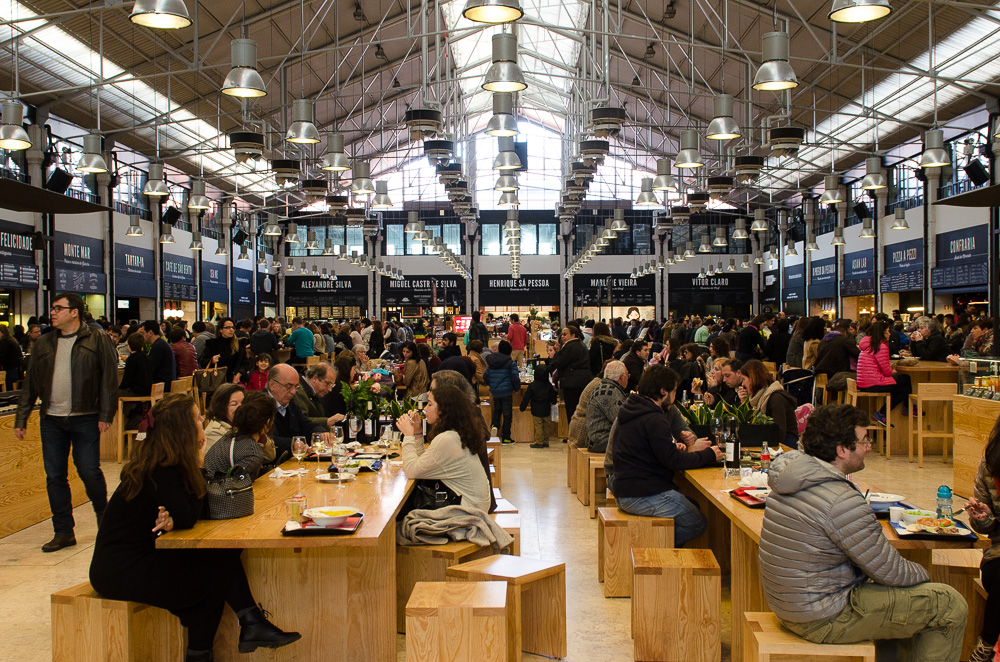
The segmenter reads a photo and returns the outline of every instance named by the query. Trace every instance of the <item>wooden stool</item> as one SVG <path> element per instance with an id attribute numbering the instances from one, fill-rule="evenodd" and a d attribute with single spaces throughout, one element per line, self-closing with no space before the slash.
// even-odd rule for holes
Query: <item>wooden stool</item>
<path id="1" fill-rule="evenodd" d="M 631 597 L 632 587 L 632 548 L 674 548 L 674 520 L 667 518 L 647 517 L 628 514 L 616 508 L 603 507 L 598 509 L 598 565 L 599 581 L 604 581 L 604 592 L 606 597 Z"/>
<path id="2" fill-rule="evenodd" d="M 568 442 L 567 447 L 567 484 L 569 487 L 571 493 L 575 494 L 577 490 L 576 483 L 576 465 L 578 456 L 577 447 Z"/>
<path id="3" fill-rule="evenodd" d="M 466 540 L 438 545 L 396 546 L 397 628 L 398 633 L 405 633 L 406 621 L 406 606 L 415 585 L 419 582 L 446 582 L 446 569 L 459 563 L 488 556 L 493 553 L 491 546 L 481 547 Z"/>
<path id="4" fill-rule="evenodd" d="M 493 512 L 498 513 L 518 513 L 518 508 L 506 499 L 500 496 L 494 496 L 497 504 L 497 509 Z"/>
<path id="5" fill-rule="evenodd" d="M 856 380 L 847 378 L 846 403 L 863 409 L 870 415 L 872 414 L 871 407 L 861 407 L 859 403 L 863 403 L 867 405 L 874 403 L 876 407 L 875 411 L 884 403 L 886 413 L 884 426 L 871 420 L 866 427 L 867 430 L 875 432 L 875 441 L 878 452 L 884 452 L 886 459 L 891 458 L 891 444 L 889 431 L 891 427 L 891 399 L 889 393 L 871 393 L 858 391 Z"/>
<path id="6" fill-rule="evenodd" d="M 576 466 L 577 470 L 576 487 L 576 492 L 578 500 L 585 506 L 590 506 L 590 501 L 591 490 L 590 481 L 590 460 L 593 458 L 600 458 L 603 466 L 604 453 L 592 453 L 588 451 L 586 447 L 581 447 L 577 449 L 579 455 Z"/>
<path id="7" fill-rule="evenodd" d="M 185 645 L 184 629 L 178 618 L 167 611 L 141 603 L 103 599 L 88 582 L 51 594 L 52 650 L 52 662 L 174 662 L 184 657 Z"/>
<path id="8" fill-rule="evenodd" d="M 957 383 L 918 383 L 917 388 L 917 394 L 909 394 L 909 421 L 910 425 L 909 446 L 909 461 L 913 462 L 913 446 L 916 439 L 918 454 L 918 467 L 923 467 L 923 441 L 925 437 L 942 438 L 942 459 L 947 460 L 948 439 L 954 441 L 953 421 L 951 419 L 953 397 L 957 394 Z M 924 405 L 931 402 L 944 404 L 943 428 L 923 430 L 924 416 Z"/>
<path id="9" fill-rule="evenodd" d="M 148 402 L 151 409 L 164 395 L 165 384 L 161 382 L 152 385 L 149 396 L 124 396 L 118 398 L 118 408 L 114 422 L 117 426 L 116 435 L 117 446 L 116 450 L 117 462 L 124 462 L 127 458 L 127 437 L 139 434 L 137 429 L 125 429 L 125 415 L 123 403 L 137 403 Z"/>
<path id="10" fill-rule="evenodd" d="M 513 541 L 511 545 L 511 554 L 515 555 L 519 555 L 520 551 L 520 516 L 518 512 L 508 513 L 495 512 L 491 515 L 500 527 L 513 537 Z"/>
<path id="11" fill-rule="evenodd" d="M 607 484 L 605 472 L 605 459 L 602 454 L 600 457 L 591 457 L 589 461 L 588 481 L 590 493 L 588 499 L 589 503 L 588 505 L 589 515 L 591 519 L 596 518 L 597 498 L 598 495 L 607 491 Z"/>
<path id="12" fill-rule="evenodd" d="M 485 662 L 506 662 L 508 658 L 507 619 L 507 583 L 500 581 L 483 582 L 417 582 L 404 608 L 407 623 L 406 662 L 444 662 L 454 660 L 473 660 Z"/>
<path id="13" fill-rule="evenodd" d="M 616 507 L 616 501 L 614 496 L 610 489 L 605 489 L 605 499 L 607 507 Z"/>
<path id="14" fill-rule="evenodd" d="M 827 393 L 828 376 L 825 372 L 814 375 L 813 400 L 814 405 L 818 406 L 816 391 L 822 391 L 822 399 L 821 404 L 825 405 L 828 404 L 828 391 Z"/>
<path id="15" fill-rule="evenodd" d="M 490 456 L 491 465 L 492 469 L 493 487 L 498 488 L 502 487 L 502 473 L 501 452 L 502 444 L 498 438 L 494 441 L 492 437 L 487 443 L 487 450 Z"/>
<path id="16" fill-rule="evenodd" d="M 503 581 L 507 583 L 508 661 L 515 662 L 521 661 L 521 651 L 560 659 L 567 656 L 565 567 L 563 563 L 555 563 L 507 555 L 495 555 L 489 557 L 453 566 L 446 570 L 449 580 L 462 581 Z"/>
<path id="17" fill-rule="evenodd" d="M 871 641 L 852 644 L 815 644 L 799 637 L 781 626 L 780 622 L 774 614 L 769 612 L 748 612 L 744 614 L 747 634 L 744 640 L 749 649 L 745 659 L 757 662 L 776 662 L 780 660 L 809 660 L 819 658 L 826 660 L 832 659 L 859 660 L 866 662 L 875 662 L 875 646 Z"/>
<path id="18" fill-rule="evenodd" d="M 983 557 L 982 551 L 977 549 L 933 549 L 931 553 L 931 581 L 947 584 L 957 590 L 967 602 L 969 608 L 967 623 L 963 638 L 961 659 L 968 659 L 975 647 L 983 623 L 986 595 L 984 589 L 981 595 L 980 564 Z"/>
<path id="19" fill-rule="evenodd" d="M 631 606 L 634 659 L 649 662 L 719 661 L 721 657 L 721 570 L 710 549 L 664 549 L 632 548 L 633 588 Z M 664 604 L 673 604 L 675 609 L 664 609 Z"/>

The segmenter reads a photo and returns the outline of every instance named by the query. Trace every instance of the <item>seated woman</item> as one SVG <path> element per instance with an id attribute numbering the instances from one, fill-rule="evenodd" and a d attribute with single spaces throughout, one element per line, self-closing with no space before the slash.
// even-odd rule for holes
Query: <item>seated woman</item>
<path id="1" fill-rule="evenodd" d="M 127 341 L 130 353 L 126 359 L 119 386 L 118 397 L 141 397 L 150 395 L 152 383 L 152 371 L 148 355 L 143 350 L 144 340 L 141 333 L 133 333 L 128 336 Z M 138 424 L 143 410 L 150 403 L 134 402 L 123 404 L 123 413 L 125 429 L 134 430 Z"/>
<path id="2" fill-rule="evenodd" d="M 339 414 L 345 417 L 342 426 L 346 430 L 347 423 L 346 418 L 348 412 L 346 403 L 342 395 L 342 388 L 345 383 L 349 385 L 354 383 L 358 376 L 357 362 L 351 351 L 345 350 L 338 356 L 333 365 L 336 373 L 336 383 L 326 395 L 322 397 L 323 408 L 325 416 L 332 417 Z"/>
<path id="3" fill-rule="evenodd" d="M 398 397 L 402 398 L 406 397 L 415 398 L 426 392 L 429 384 L 429 373 L 427 363 L 421 359 L 416 344 L 409 341 L 402 344 L 401 353 L 404 363 L 402 374 L 396 376 L 396 385 Z"/>
<path id="4" fill-rule="evenodd" d="M 243 401 L 246 393 L 244 387 L 238 384 L 222 384 L 213 394 L 207 408 L 205 429 L 206 443 L 206 450 L 210 448 L 220 439 L 231 431 L 232 416 Z"/>
<path id="5" fill-rule="evenodd" d="M 990 536 L 991 547 L 985 552 L 980 568 L 982 584 L 989 596 L 986 601 L 982 630 L 975 648 L 969 658 L 969 662 L 985 662 L 994 660 L 993 650 L 1000 635 L 1000 614 L 995 599 L 1000 593 L 1000 527 L 997 518 L 1000 514 L 1000 493 L 996 487 L 1000 472 L 1000 425 L 995 425 L 989 437 L 984 454 L 979 463 L 974 482 L 974 495 L 966 505 L 971 528 L 981 535 Z"/>
<path id="6" fill-rule="evenodd" d="M 232 465 L 240 466 L 256 479 L 263 464 L 275 457 L 275 448 L 273 440 L 269 438 L 268 433 L 277 410 L 276 401 L 269 394 L 257 391 L 249 391 L 232 416 L 231 430 L 221 438 L 219 442 L 206 451 L 203 470 L 206 479 L 210 479 L 219 473 L 226 473 Z M 230 463 L 232 446 L 232 464 Z"/>
<path id="7" fill-rule="evenodd" d="M 486 439 L 481 415 L 465 392 L 453 385 L 438 385 L 430 393 L 424 412 L 429 427 L 428 434 L 430 445 L 425 448 L 419 413 L 413 410 L 397 419 L 397 426 L 404 435 L 401 451 L 403 468 L 408 478 L 440 480 L 444 485 L 461 498 L 461 505 L 488 511 L 491 502 L 489 481 L 479 458 L 480 453 L 484 451 Z"/>
<path id="8" fill-rule="evenodd" d="M 680 354 L 683 360 L 679 365 L 678 376 L 679 376 L 678 393 L 682 394 L 682 400 L 684 392 L 691 393 L 694 380 L 698 379 L 700 384 L 705 378 L 706 368 L 705 363 L 701 356 L 701 348 L 696 344 L 690 343 L 682 346 L 680 350 Z"/>
<path id="9" fill-rule="evenodd" d="M 960 354 L 954 354 L 947 357 L 947 361 L 954 365 L 961 365 L 964 358 L 968 364 L 968 359 L 992 356 L 993 333 L 991 320 L 987 318 L 981 318 L 972 322 Z"/>
<path id="10" fill-rule="evenodd" d="M 742 365 L 743 383 L 739 390 L 741 400 L 749 399 L 751 406 L 754 410 L 772 418 L 779 429 L 782 443 L 795 447 L 798 439 L 798 427 L 795 411 L 798 405 L 794 397 L 787 393 L 780 382 L 773 380 L 770 373 L 759 360 L 753 359 Z"/>
<path id="11" fill-rule="evenodd" d="M 869 335 L 862 339 L 859 345 L 860 352 L 857 367 L 857 385 L 860 391 L 887 393 L 891 395 L 890 405 L 893 410 L 902 403 L 904 416 L 906 414 L 908 399 L 912 389 L 909 375 L 897 373 L 890 364 L 889 340 L 891 331 L 888 322 L 877 320 L 871 323 Z M 871 417 L 882 425 L 885 425 L 885 406 Z"/>
<path id="12" fill-rule="evenodd" d="M 712 360 L 710 368 L 706 374 L 704 382 L 692 386 L 692 393 L 697 396 L 703 396 L 709 390 L 714 388 L 723 382 L 722 373 L 723 364 L 727 359 L 720 357 Z"/>
<path id="13" fill-rule="evenodd" d="M 284 632 L 269 622 L 253 597 L 240 557 L 241 549 L 157 549 L 154 542 L 159 532 L 192 528 L 201 512 L 206 486 L 201 469 L 205 442 L 198 408 L 193 398 L 185 394 L 169 394 L 155 404 L 144 443 L 134 445 L 121 473 L 121 483 L 110 500 L 97 536 L 90 572 L 90 583 L 99 594 L 108 599 L 140 602 L 168 610 L 188 629 L 186 662 L 211 662 L 213 644 L 224 606 L 228 604 L 236 614 L 240 625 L 239 652 L 248 654 L 259 647 L 278 648 L 301 639 L 297 632 Z"/>

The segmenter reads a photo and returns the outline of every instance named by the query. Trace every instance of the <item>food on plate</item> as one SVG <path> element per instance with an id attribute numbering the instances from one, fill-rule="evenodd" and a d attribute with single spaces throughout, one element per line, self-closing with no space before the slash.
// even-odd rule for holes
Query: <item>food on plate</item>
<path id="1" fill-rule="evenodd" d="M 938 527 L 942 528 L 953 527 L 955 526 L 954 522 L 950 519 L 944 518 L 939 519 L 931 517 L 924 517 L 917 520 L 916 524 L 926 528 L 931 528 Z"/>

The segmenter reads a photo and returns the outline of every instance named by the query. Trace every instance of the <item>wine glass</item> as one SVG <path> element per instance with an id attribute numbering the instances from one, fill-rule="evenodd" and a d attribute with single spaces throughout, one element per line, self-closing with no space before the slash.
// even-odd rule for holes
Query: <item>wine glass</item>
<path id="1" fill-rule="evenodd" d="M 333 428 L 334 440 L 335 443 L 338 447 L 344 443 L 344 431 L 342 426 L 338 425 Z"/>
<path id="2" fill-rule="evenodd" d="M 344 467 L 348 458 L 347 450 L 343 445 L 339 444 L 332 448 L 331 461 L 335 466 L 337 470 L 338 479 L 337 488 L 346 488 L 344 477 L 345 479 Z"/>
<path id="3" fill-rule="evenodd" d="M 710 426 L 710 431 L 717 446 L 720 442 L 720 437 L 723 431 L 725 425 L 723 417 L 716 416 L 711 419 Z"/>
<path id="4" fill-rule="evenodd" d="M 306 444 L 305 437 L 301 436 L 293 437 L 291 448 L 292 454 L 298 461 L 298 473 L 301 474 L 302 468 L 302 459 L 305 458 L 309 451 L 309 446 Z"/>
<path id="5" fill-rule="evenodd" d="M 352 441 L 356 440 L 362 424 L 359 416 L 352 415 L 349 420 L 349 424 L 351 436 Z"/>
<path id="6" fill-rule="evenodd" d="M 317 466 L 314 473 L 321 473 L 321 460 L 320 455 L 327 450 L 325 438 L 322 433 L 314 433 L 312 436 L 312 449 L 316 456 Z"/>

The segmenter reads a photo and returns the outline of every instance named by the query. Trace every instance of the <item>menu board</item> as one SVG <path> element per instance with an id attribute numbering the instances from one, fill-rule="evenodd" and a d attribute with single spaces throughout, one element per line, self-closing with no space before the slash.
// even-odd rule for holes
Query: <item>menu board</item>
<path id="1" fill-rule="evenodd" d="M 814 299 L 832 298 L 836 297 L 837 266 L 835 257 L 813 261 L 810 265 L 810 274 L 809 299 Z"/>
<path id="2" fill-rule="evenodd" d="M 964 289 L 979 286 L 985 289 L 988 279 L 988 229 L 985 224 L 938 234 L 936 242 L 937 266 L 931 270 L 931 285 L 935 290 Z"/>
<path id="3" fill-rule="evenodd" d="M 744 305 L 749 306 L 752 301 L 752 275 L 748 273 L 727 273 L 699 279 L 698 274 L 686 273 L 669 273 L 668 278 L 668 306 L 700 304 L 707 305 Z"/>
<path id="4" fill-rule="evenodd" d="M 156 286 L 154 265 L 155 255 L 154 250 L 116 243 L 115 248 L 115 292 L 118 297 L 133 297 L 156 298 Z"/>
<path id="5" fill-rule="evenodd" d="M 923 290 L 923 274 L 922 270 L 911 271 L 892 273 L 888 273 L 882 276 L 880 282 L 880 288 L 882 292 L 895 292 Z"/>
<path id="6" fill-rule="evenodd" d="M 561 278 L 556 274 L 538 274 L 524 275 L 516 279 L 507 274 L 479 275 L 479 306 L 520 306 L 524 305 L 559 306 Z"/>
<path id="7" fill-rule="evenodd" d="M 840 292 L 842 297 L 857 296 L 867 296 L 875 294 L 875 281 L 874 277 L 867 277 L 865 278 L 858 278 L 845 280 L 840 283 Z"/>
<path id="8" fill-rule="evenodd" d="M 800 301 L 805 299 L 805 293 L 804 276 L 805 272 L 803 264 L 800 264 L 788 267 L 784 270 L 785 280 L 785 285 L 782 290 L 782 294 L 784 301 Z"/>
<path id="9" fill-rule="evenodd" d="M 37 266 L 33 265 L 2 263 L 0 266 L 0 287 L 8 289 L 36 289 L 39 284 L 39 270 Z"/>
<path id="10" fill-rule="evenodd" d="M 417 306 L 425 308 L 435 306 L 450 306 L 464 310 L 466 299 L 466 280 L 455 275 L 449 276 L 426 276 L 408 277 L 398 280 L 383 276 L 381 280 L 381 301 L 383 306 Z"/>
<path id="11" fill-rule="evenodd" d="M 596 275 L 574 275 L 573 280 L 574 301 L 576 306 L 630 306 L 655 305 L 655 276 L 651 275 L 634 278 L 627 276 L 612 277 Z"/>
<path id="12" fill-rule="evenodd" d="M 777 270 L 763 272 L 763 286 L 760 295 L 760 304 L 775 304 L 779 303 L 780 295 L 780 276 Z"/>
<path id="13" fill-rule="evenodd" d="M 164 253 L 163 258 L 163 297 L 167 300 L 196 301 L 198 296 L 198 290 L 195 278 L 195 263 L 194 258 Z"/>
<path id="14" fill-rule="evenodd" d="M 57 291 L 65 291 L 103 294 L 107 292 L 107 279 L 104 269 L 104 240 L 56 231 L 55 235 L 54 258 L 56 287 Z"/>
<path id="15" fill-rule="evenodd" d="M 39 283 L 39 269 L 34 264 L 34 253 L 30 234 L 33 230 L 32 226 L 18 224 L 7 221 L 0 220 L 0 287 L 11 289 L 36 289 Z"/>

